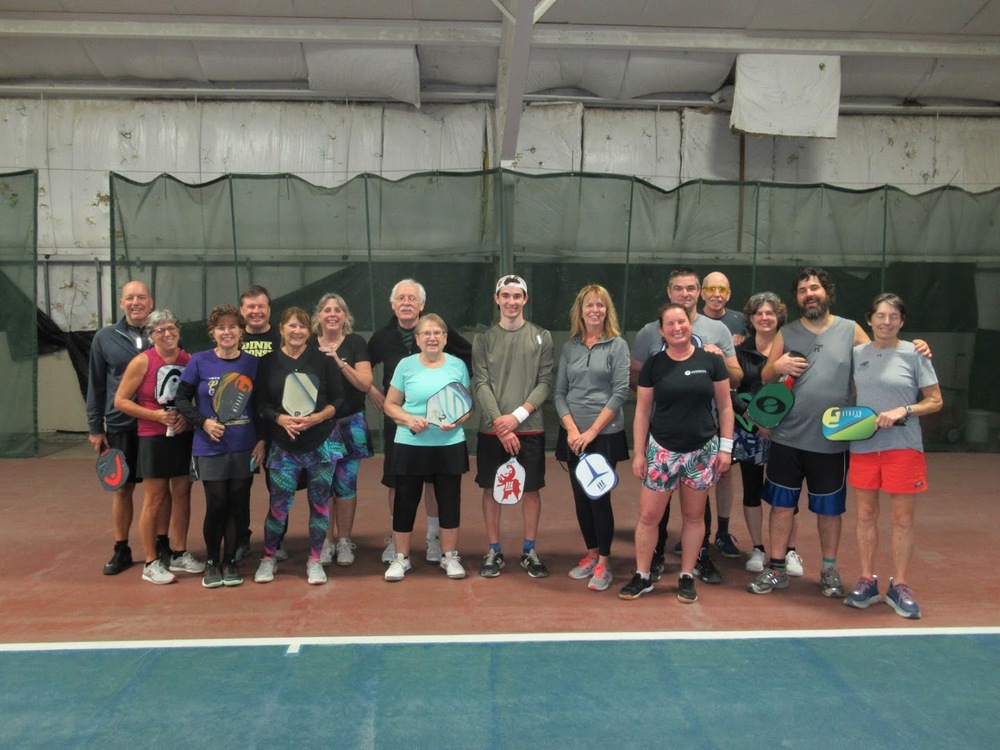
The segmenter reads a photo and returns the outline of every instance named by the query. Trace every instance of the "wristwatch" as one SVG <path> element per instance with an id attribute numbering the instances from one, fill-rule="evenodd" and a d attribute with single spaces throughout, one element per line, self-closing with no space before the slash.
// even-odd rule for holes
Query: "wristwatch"
<path id="1" fill-rule="evenodd" d="M 913 412 L 913 408 L 910 404 L 905 407 L 906 417 L 912 416 Z"/>

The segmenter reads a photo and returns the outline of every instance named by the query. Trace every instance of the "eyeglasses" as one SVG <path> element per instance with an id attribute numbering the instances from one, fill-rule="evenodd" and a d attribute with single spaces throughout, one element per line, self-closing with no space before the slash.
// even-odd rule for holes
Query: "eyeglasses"
<path id="1" fill-rule="evenodd" d="M 179 330 L 177 326 L 170 325 L 166 326 L 163 326 L 152 329 L 152 333 L 156 335 L 163 335 L 167 333 L 175 333 Z"/>
<path id="2" fill-rule="evenodd" d="M 447 335 L 446 332 L 440 331 L 422 331 L 417 334 L 418 335 L 425 338 L 434 337 L 443 337 Z"/>
<path id="3" fill-rule="evenodd" d="M 720 286 L 714 285 L 712 286 L 705 286 L 704 290 L 710 294 L 726 294 L 731 290 L 725 286 Z"/>
<path id="4" fill-rule="evenodd" d="M 394 297 L 394 301 L 401 302 L 405 302 L 414 303 L 419 302 L 419 297 L 415 295 L 398 295 Z"/>

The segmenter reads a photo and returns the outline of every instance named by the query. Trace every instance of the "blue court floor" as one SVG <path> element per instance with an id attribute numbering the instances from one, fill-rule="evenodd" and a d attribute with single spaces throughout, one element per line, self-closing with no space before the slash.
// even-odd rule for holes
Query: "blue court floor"
<path id="1" fill-rule="evenodd" d="M 907 629 L 870 632 L 609 634 L 373 639 L 296 639 L 0 646 L 0 745 L 4 748 L 570 748 L 839 748 L 864 749 L 1000 747 L 1000 629 Z"/>

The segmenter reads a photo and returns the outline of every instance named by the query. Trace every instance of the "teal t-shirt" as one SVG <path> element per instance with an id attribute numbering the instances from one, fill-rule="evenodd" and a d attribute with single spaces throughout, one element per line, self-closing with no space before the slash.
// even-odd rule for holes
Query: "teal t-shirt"
<path id="1" fill-rule="evenodd" d="M 390 384 L 404 394 L 403 409 L 409 414 L 426 418 L 428 400 L 437 392 L 450 383 L 459 382 L 468 387 L 470 382 L 467 368 L 461 360 L 448 354 L 444 355 L 444 364 L 437 368 L 429 368 L 420 363 L 418 353 L 401 360 L 394 373 Z M 421 433 L 413 434 L 408 428 L 400 426 L 396 431 L 395 442 L 415 446 L 443 446 L 463 443 L 465 439 L 464 429 L 460 427 L 446 432 L 435 425 L 431 425 Z"/>

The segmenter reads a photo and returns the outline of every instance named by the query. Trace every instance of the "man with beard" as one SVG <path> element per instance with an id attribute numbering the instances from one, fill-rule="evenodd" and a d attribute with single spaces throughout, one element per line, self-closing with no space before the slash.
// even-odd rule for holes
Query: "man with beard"
<path id="1" fill-rule="evenodd" d="M 397 366 L 403 358 L 420 352 L 413 334 L 426 304 L 426 291 L 423 285 L 412 279 L 403 279 L 394 285 L 389 299 L 393 317 L 384 328 L 374 332 L 368 343 L 371 366 L 383 365 L 383 384 L 381 390 L 373 383 L 367 395 L 375 408 L 384 413 L 385 396 Z M 438 505 L 432 484 L 424 484 L 424 505 L 427 517 L 427 544 L 425 559 L 428 564 L 440 564 L 442 555 L 439 537 Z M 391 418 L 383 417 L 384 456 L 382 484 L 388 488 L 388 499 L 391 519 L 395 493 L 395 476 L 389 472 L 397 425 Z M 454 329 L 449 329 L 444 351 L 463 360 L 469 369 L 471 359 L 471 345 Z M 382 556 L 382 563 L 391 564 L 396 554 L 391 529 Z"/>
<path id="2" fill-rule="evenodd" d="M 794 385 L 795 403 L 780 424 L 774 429 L 762 497 L 770 506 L 769 531 L 771 555 L 786 550 L 792 526 L 793 513 L 799 502 L 803 481 L 807 482 L 809 509 L 816 514 L 823 561 L 819 584 L 823 596 L 844 598 L 845 591 L 836 563 L 846 502 L 846 478 L 849 443 L 828 441 L 821 432 L 821 415 L 826 408 L 847 406 L 850 402 L 853 348 L 857 345 L 868 343 L 870 339 L 858 323 L 831 314 L 830 308 L 835 300 L 835 286 L 829 274 L 821 268 L 805 267 L 795 277 L 791 289 L 802 317 L 783 327 L 777 334 L 762 374 L 763 383 L 772 383 L 787 375 L 797 378 Z M 763 594 L 788 587 L 785 557 L 770 557 L 769 566 L 746 588 L 750 593 Z M 926 356 L 931 353 L 924 342 L 914 341 L 917 350 Z"/>

